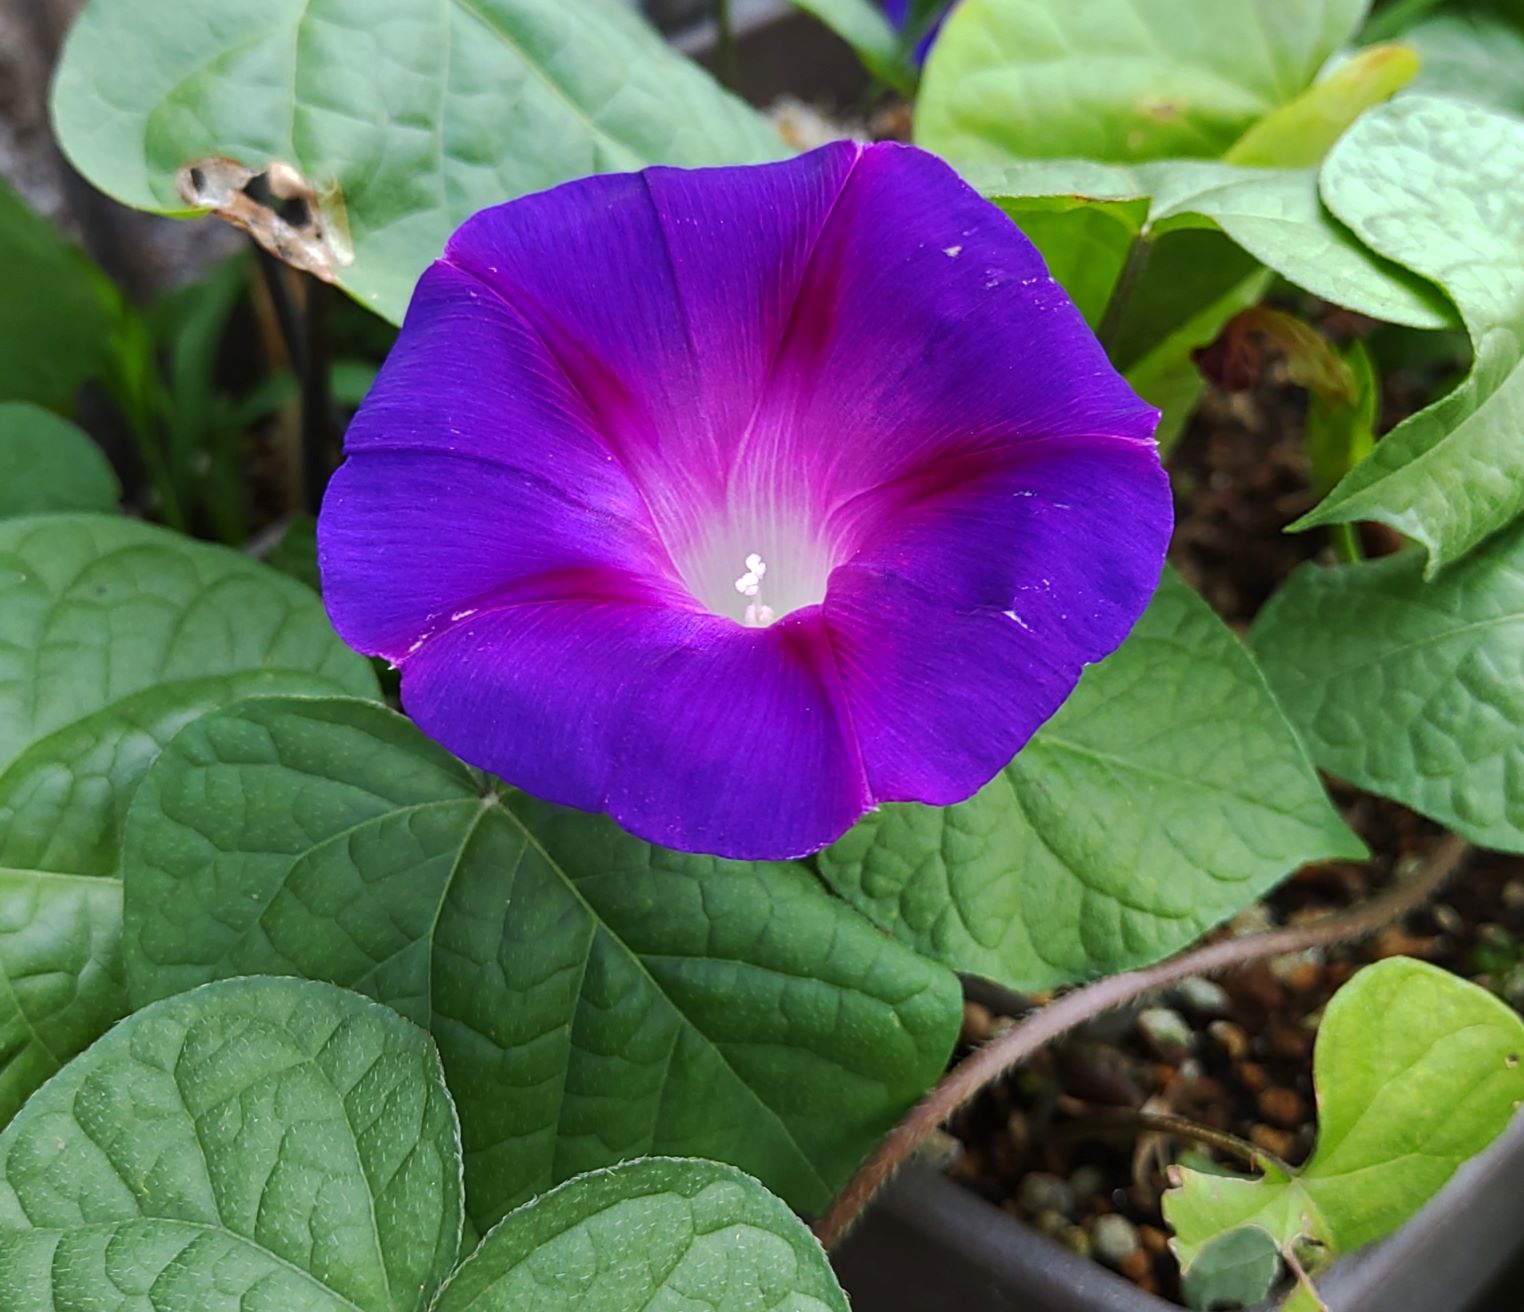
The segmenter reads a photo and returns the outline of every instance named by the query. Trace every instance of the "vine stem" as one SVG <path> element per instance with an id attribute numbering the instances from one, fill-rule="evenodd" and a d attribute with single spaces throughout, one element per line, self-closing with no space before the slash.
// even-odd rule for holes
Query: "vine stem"
<path id="1" fill-rule="evenodd" d="M 1110 976 L 1067 993 L 976 1050 L 952 1069 L 889 1133 L 812 1227 L 819 1241 L 828 1251 L 840 1242 L 885 1185 L 931 1133 L 980 1092 L 1049 1043 L 1078 1026 L 1135 999 L 1187 977 L 1229 970 L 1268 958 L 1362 938 L 1425 902 L 1453 875 L 1470 849 L 1467 841 L 1449 833 L 1432 850 L 1420 871 L 1409 881 L 1359 905 L 1304 925 L 1215 942 L 1183 953 L 1152 966 Z"/>

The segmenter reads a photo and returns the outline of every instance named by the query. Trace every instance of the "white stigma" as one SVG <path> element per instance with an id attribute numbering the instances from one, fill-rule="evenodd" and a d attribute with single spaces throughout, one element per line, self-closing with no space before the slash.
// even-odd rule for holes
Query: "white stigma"
<path id="1" fill-rule="evenodd" d="M 744 614 L 744 623 L 753 626 L 764 626 L 774 620 L 774 613 L 771 607 L 759 600 L 764 576 L 767 572 L 767 565 L 758 553 L 752 552 L 745 557 L 746 573 L 735 580 L 734 587 L 742 596 L 752 599 Z"/>

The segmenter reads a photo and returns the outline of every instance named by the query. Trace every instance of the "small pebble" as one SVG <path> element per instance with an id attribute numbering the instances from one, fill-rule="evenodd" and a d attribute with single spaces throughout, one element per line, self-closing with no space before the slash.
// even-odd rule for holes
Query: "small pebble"
<path id="1" fill-rule="evenodd" d="M 1312 961 L 1299 961 L 1292 965 L 1281 975 L 1281 979 L 1289 990 L 1297 994 L 1307 994 L 1318 988 L 1323 976 L 1323 969 L 1321 963 Z"/>
<path id="2" fill-rule="evenodd" d="M 1430 908 L 1430 915 L 1437 927 L 1444 932 L 1452 935 L 1458 933 L 1463 926 L 1464 922 L 1460 914 L 1455 908 L 1439 902 Z"/>
<path id="3" fill-rule="evenodd" d="M 1270 1077 L 1262 1065 L 1252 1062 L 1241 1062 L 1236 1068 L 1236 1073 L 1240 1082 L 1251 1091 L 1257 1093 L 1269 1087 L 1270 1083 Z"/>
<path id="4" fill-rule="evenodd" d="M 1091 1238 L 1084 1228 L 1078 1225 L 1070 1225 L 1056 1236 L 1063 1245 L 1083 1257 L 1091 1257 L 1093 1252 Z"/>
<path id="5" fill-rule="evenodd" d="M 1125 1256 L 1116 1266 L 1120 1274 L 1137 1283 L 1141 1284 L 1151 1276 L 1151 1262 L 1148 1254 L 1140 1248 Z"/>
<path id="6" fill-rule="evenodd" d="M 1260 1116 L 1265 1120 L 1286 1129 L 1293 1129 L 1301 1125 L 1307 1115 L 1307 1107 L 1303 1098 L 1295 1090 L 1282 1087 L 1269 1087 L 1260 1092 L 1256 1101 Z"/>
<path id="7" fill-rule="evenodd" d="M 1270 1153 L 1283 1159 L 1291 1157 L 1294 1153 L 1296 1141 L 1292 1134 L 1263 1123 L 1257 1123 L 1251 1129 L 1249 1137 L 1252 1143 Z"/>
<path id="8" fill-rule="evenodd" d="M 1285 990 L 1280 981 L 1269 968 L 1261 966 L 1249 968 L 1239 972 L 1234 981 L 1233 994 L 1267 1013 L 1277 1013 L 1285 1004 Z"/>
<path id="9" fill-rule="evenodd" d="M 1027 1214 L 1036 1217 L 1045 1212 L 1057 1213 L 1066 1217 L 1073 1213 L 1076 1207 L 1075 1192 L 1069 1182 L 1049 1173 L 1041 1172 L 1031 1172 L 1023 1177 L 1017 1191 L 1017 1200 Z"/>
<path id="10" fill-rule="evenodd" d="M 1213 1018 L 1227 1015 L 1231 1007 L 1230 999 L 1225 989 L 1214 981 L 1198 976 L 1184 979 L 1171 991 L 1172 999 L 1185 1010 L 1202 1017 Z"/>
<path id="11" fill-rule="evenodd" d="M 1169 1240 L 1164 1231 L 1156 1227 L 1144 1225 L 1139 1227 L 1139 1235 L 1142 1247 L 1151 1254 L 1157 1256 L 1162 1255 L 1168 1252 Z"/>
<path id="12" fill-rule="evenodd" d="M 1372 955 L 1379 960 L 1397 956 L 1424 957 L 1432 946 L 1432 940 L 1410 934 L 1397 926 L 1387 926 L 1376 935 L 1372 943 Z"/>
<path id="13" fill-rule="evenodd" d="M 1158 1056 L 1167 1058 L 1180 1055 L 1189 1049 L 1193 1040 L 1193 1033 L 1189 1025 L 1179 1013 L 1169 1008 L 1155 1007 L 1142 1010 L 1137 1019 L 1138 1029 L 1152 1051 Z"/>
<path id="14" fill-rule="evenodd" d="M 1231 919 L 1227 924 L 1231 934 L 1238 937 L 1265 932 L 1275 927 L 1268 909 L 1263 903 L 1255 903 Z"/>
<path id="15" fill-rule="evenodd" d="M 1506 908 L 1516 911 L 1524 909 L 1524 879 L 1515 878 L 1507 881 L 1501 891 L 1501 900 Z"/>
<path id="16" fill-rule="evenodd" d="M 941 1130 L 934 1130 L 923 1139 L 916 1150 L 916 1157 L 938 1170 L 945 1171 L 954 1166 L 963 1155 L 964 1146 L 958 1138 Z"/>
<path id="17" fill-rule="evenodd" d="M 1096 1258 L 1110 1266 L 1117 1267 L 1130 1255 L 1138 1250 L 1140 1242 L 1136 1227 L 1124 1217 L 1114 1212 L 1096 1218 L 1091 1228 L 1092 1247 Z"/>
<path id="18" fill-rule="evenodd" d="M 1031 1137 L 1030 1124 L 1024 1113 L 1019 1110 L 1012 1110 L 1008 1116 L 1006 1122 L 1006 1132 L 1009 1142 L 1018 1149 L 1023 1149 L 1027 1147 Z"/>
<path id="19" fill-rule="evenodd" d="M 1071 1226 L 1070 1221 L 1063 1214 L 1053 1210 L 1046 1210 L 1035 1214 L 1032 1220 L 1033 1227 L 1041 1233 L 1045 1234 L 1052 1238 L 1059 1239 Z"/>
<path id="20" fill-rule="evenodd" d="M 1220 1020 L 1211 1023 L 1208 1027 L 1208 1033 L 1223 1050 L 1230 1060 L 1237 1062 L 1243 1059 L 1249 1052 L 1249 1040 L 1243 1029 L 1232 1021 Z"/>
<path id="21" fill-rule="evenodd" d="M 962 1028 L 959 1041 L 966 1046 L 980 1046 L 989 1039 L 994 1017 L 989 1008 L 973 1001 L 965 1001 Z"/>
<path id="22" fill-rule="evenodd" d="M 1273 1023 L 1266 1028 L 1264 1035 L 1265 1047 L 1271 1056 L 1286 1061 L 1301 1061 L 1311 1052 L 1313 1037 L 1305 1030 L 1281 1023 Z"/>
<path id="23" fill-rule="evenodd" d="M 1077 1200 L 1083 1202 L 1104 1193 L 1107 1183 L 1107 1175 L 1101 1168 L 1091 1165 L 1082 1165 L 1073 1170 L 1070 1175 L 1069 1184 Z"/>

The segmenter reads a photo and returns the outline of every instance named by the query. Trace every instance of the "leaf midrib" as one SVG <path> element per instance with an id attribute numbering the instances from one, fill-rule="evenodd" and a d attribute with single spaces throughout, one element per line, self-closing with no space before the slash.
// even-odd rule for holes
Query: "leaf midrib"
<path id="1" fill-rule="evenodd" d="M 425 982 L 425 1004 L 432 1020 L 436 1015 L 433 1003 L 434 979 L 434 933 L 454 883 L 465 863 L 463 854 L 487 814 L 500 814 L 520 836 L 526 848 L 534 850 L 587 915 L 594 932 L 590 936 L 584 971 L 601 933 L 617 945 L 655 992 L 691 1032 L 699 1037 L 749 1098 L 766 1114 L 796 1152 L 797 1159 L 822 1191 L 830 1188 L 807 1151 L 778 1112 L 740 1075 L 720 1047 L 677 1002 L 650 970 L 643 956 L 630 946 L 584 894 L 576 880 L 543 846 L 528 825 L 505 804 L 501 793 L 494 792 L 485 797 L 468 794 L 387 810 L 366 818 L 307 847 L 291 859 L 251 927 L 260 924 L 295 869 L 315 851 L 402 812 L 412 813 L 427 808 L 475 803 L 478 810 L 458 842 L 449 874 L 442 882 L 425 948 L 428 968 Z M 364 978 L 421 941 L 416 938 L 366 970 Z M 582 995 L 579 989 L 576 1005 L 581 1006 Z M 575 1009 L 568 1019 L 568 1025 L 575 1019 Z M 234 943 L 244 940 L 242 932 Z"/>

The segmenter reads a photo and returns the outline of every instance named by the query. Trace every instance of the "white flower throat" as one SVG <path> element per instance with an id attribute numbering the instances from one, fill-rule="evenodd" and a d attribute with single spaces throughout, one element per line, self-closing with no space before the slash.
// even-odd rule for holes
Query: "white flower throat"
<path id="1" fill-rule="evenodd" d="M 752 552 L 745 557 L 746 572 L 735 580 L 734 587 L 747 600 L 742 623 L 754 627 L 764 627 L 775 619 L 774 610 L 760 599 L 764 580 L 767 571 L 767 564 L 758 553 Z"/>

